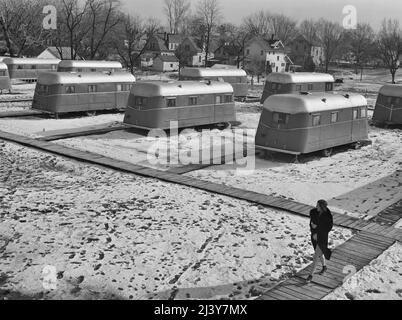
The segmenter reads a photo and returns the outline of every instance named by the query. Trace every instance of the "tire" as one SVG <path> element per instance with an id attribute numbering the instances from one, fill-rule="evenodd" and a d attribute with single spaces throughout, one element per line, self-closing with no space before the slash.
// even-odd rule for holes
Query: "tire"
<path id="1" fill-rule="evenodd" d="M 329 148 L 322 150 L 322 155 L 325 157 L 330 157 L 332 154 L 333 150 L 332 148 Z"/>

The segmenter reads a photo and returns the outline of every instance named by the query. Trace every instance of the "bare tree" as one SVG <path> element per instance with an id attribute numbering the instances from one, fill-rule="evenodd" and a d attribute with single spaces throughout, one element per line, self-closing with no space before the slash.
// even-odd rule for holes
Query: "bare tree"
<path id="1" fill-rule="evenodd" d="M 225 47 L 230 51 L 232 55 L 236 56 L 236 62 L 237 68 L 240 68 L 240 64 L 245 61 L 245 46 L 247 42 L 251 37 L 247 30 L 247 27 L 244 25 L 238 26 L 228 23 L 218 26 L 217 30 L 220 35 L 220 45 Z"/>
<path id="2" fill-rule="evenodd" d="M 276 38 L 281 40 L 284 45 L 288 44 L 295 36 L 296 30 L 296 21 L 281 14 L 275 14 L 270 17 L 269 22 L 271 32 Z"/>
<path id="3" fill-rule="evenodd" d="M 311 20 L 303 20 L 300 24 L 298 28 L 299 33 L 310 43 L 312 44 L 316 42 L 317 42 L 317 25 L 315 21 Z"/>
<path id="4" fill-rule="evenodd" d="M 378 52 L 382 60 L 389 70 L 391 74 L 392 78 L 392 83 L 395 84 L 395 76 L 396 72 L 399 68 L 399 57 L 402 52 L 402 41 L 400 25 L 398 20 L 393 20 L 389 19 L 382 22 L 382 25 L 377 37 L 377 46 Z"/>
<path id="5" fill-rule="evenodd" d="M 89 30 L 88 35 L 86 40 L 87 48 L 87 52 L 86 56 L 91 60 L 95 59 L 100 49 L 104 44 L 107 38 L 113 30 L 120 22 L 120 17 L 118 13 L 118 2 L 116 1 L 113 2 L 109 0 L 87 0 L 88 4 L 88 9 L 87 16 L 86 20 L 89 25 Z"/>
<path id="6" fill-rule="evenodd" d="M 141 58 L 145 51 L 148 43 L 151 36 L 160 31 L 161 27 L 159 21 L 155 19 L 149 19 L 144 22 L 139 16 L 132 16 L 128 14 L 121 14 L 119 27 L 114 32 L 114 36 L 113 47 L 123 62 L 125 66 L 129 69 L 131 73 L 134 73 L 135 67 L 141 63 Z"/>
<path id="7" fill-rule="evenodd" d="M 292 40 L 295 34 L 296 28 L 296 21 L 281 14 L 273 14 L 268 11 L 261 10 L 250 15 L 245 18 L 243 24 L 245 28 L 251 36 L 260 36 L 266 39 L 271 38 L 273 34 L 275 37 L 279 39 L 285 44 Z"/>
<path id="8" fill-rule="evenodd" d="M 244 18 L 243 24 L 248 33 L 252 36 L 260 36 L 264 37 L 270 34 L 271 30 L 270 21 L 271 13 L 267 11 L 259 10 L 261 11 L 259 11 Z"/>
<path id="9" fill-rule="evenodd" d="M 263 60 L 261 60 L 261 57 L 257 55 L 252 55 L 254 56 L 251 56 L 246 66 L 248 66 L 246 68 L 248 72 L 252 77 L 252 85 L 254 81 L 254 76 L 257 76 L 257 81 L 259 84 L 260 80 L 260 76 L 264 74 L 266 71 L 266 62 Z"/>
<path id="10" fill-rule="evenodd" d="M 43 41 L 42 12 L 45 2 L 41 0 L 32 1 L 26 0 L 2 0 L 0 3 L 0 25 L 8 51 L 10 56 L 21 55 L 28 49 L 40 45 Z"/>
<path id="11" fill-rule="evenodd" d="M 364 65 L 369 58 L 372 52 L 374 37 L 374 32 L 369 24 L 361 24 L 359 23 L 356 28 L 348 32 L 349 46 L 350 50 L 354 57 L 355 63 L 355 73 L 358 74 L 358 70 L 361 69 L 361 78 L 363 71 Z"/>
<path id="12" fill-rule="evenodd" d="M 85 19 L 88 15 L 89 2 L 87 1 L 83 4 L 78 0 L 60 0 L 58 4 L 58 10 L 59 16 L 58 21 L 58 25 L 54 39 L 56 47 L 62 59 L 64 59 L 63 54 L 62 47 L 68 45 L 70 50 L 71 59 L 76 59 L 78 53 L 81 49 L 85 36 L 89 33 L 90 27 Z"/>
<path id="13" fill-rule="evenodd" d="M 184 20 L 188 14 L 190 9 L 190 4 L 189 0 L 164 0 L 164 12 L 168 20 L 170 33 L 178 34 L 181 30 L 181 26 L 183 25 Z"/>
<path id="14" fill-rule="evenodd" d="M 328 72 L 329 65 L 333 60 L 335 56 L 339 51 L 342 44 L 343 36 L 344 36 L 343 29 L 338 23 L 331 22 L 324 19 L 320 19 L 317 23 L 317 37 L 320 43 L 323 48 L 325 57 L 325 72 Z"/>
<path id="15" fill-rule="evenodd" d="M 197 15 L 199 16 L 202 23 L 204 27 L 205 33 L 205 67 L 207 66 L 209 53 L 210 53 L 210 46 L 212 38 L 212 34 L 216 28 L 219 22 L 221 15 L 221 10 L 219 5 L 218 0 L 199 0 L 197 8 Z"/>

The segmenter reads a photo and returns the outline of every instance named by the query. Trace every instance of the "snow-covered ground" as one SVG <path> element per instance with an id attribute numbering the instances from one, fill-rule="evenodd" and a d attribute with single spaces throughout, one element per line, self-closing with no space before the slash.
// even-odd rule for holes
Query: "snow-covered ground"
<path id="1" fill-rule="evenodd" d="M 12 87 L 11 94 L 7 91 L 4 91 L 4 93 L 0 95 L 0 106 L 2 105 L 1 101 L 4 100 L 11 100 L 26 99 L 33 98 L 36 83 L 29 83 L 18 81 L 12 80 L 11 85 L 12 83 Z"/>
<path id="2" fill-rule="evenodd" d="M 124 115 L 123 113 L 117 113 L 115 114 L 103 114 L 91 117 L 81 117 L 57 119 L 35 118 L 4 118 L 0 119 L 0 130 L 35 138 L 43 136 L 46 132 L 64 129 L 79 128 L 88 126 L 114 123 L 123 121 Z"/>
<path id="3" fill-rule="evenodd" d="M 383 209 L 402 198 L 402 176 L 399 171 L 402 167 L 402 129 L 385 129 L 370 127 L 369 136 L 373 144 L 358 150 L 341 150 L 330 158 L 315 156 L 305 157 L 301 163 L 293 163 L 292 159 L 278 155 L 265 159 L 257 156 L 255 160 L 255 170 L 247 176 L 237 174 L 237 167 L 231 165 L 215 166 L 187 174 L 195 177 L 262 193 L 290 198 L 313 206 L 318 198 L 327 199 L 334 210 L 364 218 L 374 216 Z M 156 139 L 126 131 L 117 131 L 106 134 L 62 140 L 55 142 L 63 145 L 146 166 L 156 167 L 163 170 L 173 167 L 162 163 L 155 164 L 149 163 L 147 156 L 150 149 L 157 141 L 162 145 L 168 146 L 173 155 L 203 148 L 198 138 L 201 134 L 194 132 L 188 134 L 176 144 L 171 145 L 169 138 Z M 42 119 L 30 118 L 0 119 L 0 130 L 36 137 L 51 133 L 52 130 L 57 130 L 121 122 L 124 114 L 104 114 L 99 116 L 62 119 Z M 250 128 L 251 132 L 248 138 L 249 145 L 253 144 L 255 131 L 260 117 L 258 104 L 237 103 L 237 118 L 241 123 L 240 128 Z M 208 133 L 209 137 L 227 136 L 231 132 L 214 130 Z M 166 150 L 158 150 L 163 155 L 167 154 Z"/>
<path id="4" fill-rule="evenodd" d="M 0 295 L 7 298 L 28 297 L 53 299 L 130 298 L 134 299 L 187 298 L 229 298 L 238 299 L 251 298 L 267 288 L 304 267 L 311 261 L 312 250 L 309 240 L 308 219 L 225 197 L 181 186 L 89 166 L 8 143 L 0 142 L 1 159 L 0 264 L 1 275 Z M 349 230 L 336 228 L 331 234 L 331 246 L 336 246 L 352 236 Z M 58 287 L 54 290 L 46 290 L 49 281 Z"/>
<path id="5" fill-rule="evenodd" d="M 315 156 L 306 157 L 302 163 L 293 163 L 291 159 L 277 155 L 272 158 L 265 159 L 257 156 L 255 162 L 255 171 L 246 176 L 236 174 L 236 167 L 229 165 L 210 167 L 199 171 L 188 173 L 188 175 L 202 179 L 226 184 L 266 194 L 281 196 L 314 206 L 318 198 L 326 199 L 334 210 L 363 218 L 373 216 L 391 204 L 402 198 L 402 175 L 399 171 L 402 167 L 402 130 L 398 129 L 389 130 L 371 127 L 369 128 L 369 137 L 374 144 L 364 147 L 360 150 L 341 150 L 330 158 Z M 238 113 L 238 120 L 245 123 L 250 127 L 258 126 L 259 113 Z"/>
<path id="6" fill-rule="evenodd" d="M 308 264 L 312 253 L 310 246 L 306 219 L 270 209 L 192 189 L 88 166 L 6 143 L 0 143 L 0 155 L 2 163 L 0 170 L 0 257 L 0 296 L 14 297 L 21 294 L 38 298 L 114 298 L 168 298 L 173 295 L 177 298 L 250 298 Z M 239 175 L 233 165 L 216 166 L 187 174 L 203 179 L 259 192 L 288 198 L 313 205 L 319 197 L 327 199 L 334 210 L 368 219 L 402 197 L 402 129 L 388 130 L 370 127 L 370 135 L 373 145 L 357 150 L 343 150 L 329 158 L 310 156 L 299 164 L 280 156 L 268 159 L 256 157 L 255 170 L 247 176 Z M 130 131 L 116 131 L 108 134 L 60 140 L 56 143 L 147 166 L 146 155 L 154 140 Z M 24 118 L 14 119 L 0 119 L 0 129 L 34 138 L 68 129 L 97 125 L 115 124 L 122 121 L 124 114 L 105 114 L 92 117 L 53 119 Z M 256 129 L 261 109 L 260 103 L 237 103 L 237 118 L 241 123 L 240 128 Z M 382 263 L 394 269 L 401 263 L 399 246 L 388 251 L 370 274 L 361 271 L 362 288 L 373 279 L 388 281 L 384 275 L 375 278 L 376 270 L 381 270 Z M 42 285 L 43 269 L 47 265 L 55 266 L 58 273 L 57 290 L 45 293 Z M 373 75 L 364 85 L 350 85 L 347 80 L 338 90 L 365 90 L 370 100 L 379 86 Z M 197 133 L 188 133 L 172 151 L 186 152 L 197 148 Z M 336 229 L 331 235 L 333 247 L 351 236 L 349 231 Z M 34 84 L 16 85 L 23 98 L 33 94 Z M 347 287 L 360 300 L 379 296 L 368 288 L 354 293 Z M 391 299 L 399 299 L 397 285 L 378 289 L 383 292 L 390 290 Z M 208 134 L 215 137 L 228 135 L 229 131 L 214 130 Z M 148 79 L 169 78 L 169 74 L 144 76 Z M 343 288 L 331 298 L 345 298 Z M 0 109 L 11 110 L 2 102 L 0 97 Z M 263 89 L 256 87 L 252 94 L 256 95 Z M 168 138 L 161 138 L 158 142 L 169 142 Z"/>
<path id="7" fill-rule="evenodd" d="M 397 243 L 386 251 L 379 257 L 361 270 L 349 278 L 344 282 L 343 286 L 338 288 L 333 292 L 324 298 L 324 300 L 402 300 L 402 244 Z"/>

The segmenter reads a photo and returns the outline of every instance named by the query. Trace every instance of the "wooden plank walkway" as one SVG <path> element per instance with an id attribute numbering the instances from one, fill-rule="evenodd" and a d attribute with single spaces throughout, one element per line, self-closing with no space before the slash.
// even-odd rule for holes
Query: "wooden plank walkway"
<path id="1" fill-rule="evenodd" d="M 77 137 L 109 133 L 110 132 L 122 130 L 129 129 L 129 126 L 121 122 L 117 123 L 111 123 L 84 127 L 54 131 L 54 133 L 48 131 L 47 135 L 38 138 L 38 140 L 45 141 L 52 141 Z"/>
<path id="2" fill-rule="evenodd" d="M 20 102 L 18 103 L 25 102 L 32 102 L 33 100 L 33 98 L 28 98 L 24 99 L 16 99 L 4 100 L 0 100 L 0 105 L 1 107 L 1 103 L 9 103 Z"/>
<path id="3" fill-rule="evenodd" d="M 0 131 L 0 139 L 9 141 L 76 160 L 88 163 L 99 165 L 119 171 L 130 173 L 149 178 L 154 178 L 163 181 L 182 185 L 221 195 L 226 196 L 259 204 L 272 208 L 289 212 L 300 216 L 309 217 L 309 212 L 313 207 L 308 205 L 287 199 L 272 196 L 215 183 L 164 171 L 150 168 L 111 158 L 87 151 L 82 151 L 45 141 L 38 140 L 2 131 Z M 334 225 L 354 230 L 363 230 L 376 233 L 387 236 L 399 241 L 402 241 L 402 230 L 397 229 L 362 220 L 335 212 L 333 211 Z"/>
<path id="4" fill-rule="evenodd" d="M 330 294 L 333 290 L 342 285 L 344 280 L 348 274 L 346 273 L 345 267 L 352 266 L 358 271 L 375 259 L 396 242 L 395 239 L 366 231 L 362 231 L 338 247 L 334 250 L 330 261 L 328 261 L 328 271 L 323 275 L 315 274 L 311 283 L 306 283 L 305 280 L 311 271 L 312 264 L 311 264 L 299 272 L 293 277 L 280 283 L 267 291 L 260 296 L 258 300 L 316 300 L 321 299 Z M 321 266 L 319 263 L 316 272 L 320 272 Z"/>
<path id="5" fill-rule="evenodd" d="M 47 115 L 47 113 L 31 109 L 26 109 L 28 110 L 14 111 L 8 111 L 0 112 L 0 118 L 19 117 L 36 116 Z"/>
<path id="6" fill-rule="evenodd" d="M 394 225 L 401 219 L 402 219 L 402 198 L 401 200 L 387 208 L 381 212 L 375 217 L 373 218 L 373 222 L 383 225 L 393 226 Z"/>
<path id="7" fill-rule="evenodd" d="M 402 230 L 372 222 L 359 219 L 333 212 L 334 221 L 335 225 L 359 231 L 359 233 L 335 249 L 331 259 L 328 263 L 328 272 L 323 275 L 315 275 L 312 282 L 307 284 L 304 279 L 308 276 L 311 265 L 300 271 L 293 277 L 281 283 L 264 293 L 259 299 L 264 300 L 312 300 L 321 299 L 330 293 L 336 288 L 341 286 L 345 277 L 344 270 L 345 266 L 352 266 L 358 271 L 375 259 L 397 241 L 402 241 Z M 93 153 L 74 149 L 55 144 L 50 142 L 37 140 L 5 132 L 0 131 L 0 139 L 9 141 L 65 157 L 110 168 L 118 171 L 132 173 L 143 177 L 154 178 L 167 182 L 178 184 L 255 203 L 307 217 L 312 207 L 298 202 L 276 197 L 197 179 L 170 172 L 153 169 L 106 157 Z M 399 209 L 399 203 L 394 205 Z M 392 219 L 397 219 L 394 214 Z"/>

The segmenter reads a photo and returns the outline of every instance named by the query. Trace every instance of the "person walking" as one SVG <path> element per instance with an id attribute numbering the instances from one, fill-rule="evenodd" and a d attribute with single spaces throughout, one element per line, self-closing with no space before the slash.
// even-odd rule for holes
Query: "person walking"
<path id="1" fill-rule="evenodd" d="M 307 282 L 311 282 L 313 278 L 314 273 L 319 260 L 321 260 L 322 266 L 322 271 L 318 274 L 323 275 L 327 271 L 326 260 L 330 260 L 332 252 L 328 247 L 328 233 L 332 230 L 333 226 L 333 218 L 331 213 L 325 200 L 319 200 L 316 207 L 310 211 L 310 223 L 311 239 L 315 252 L 313 260 L 312 269 L 310 274 L 307 279 Z"/>

